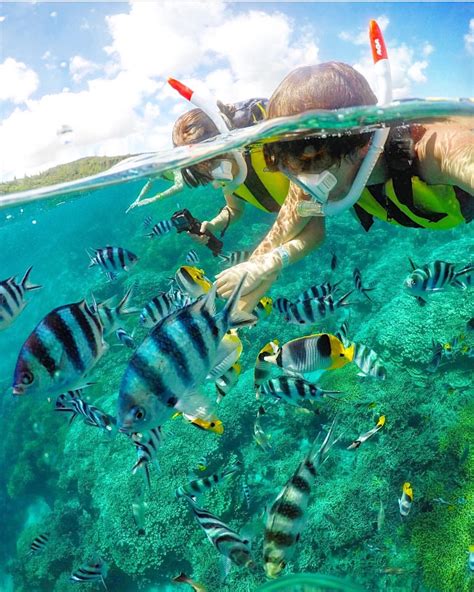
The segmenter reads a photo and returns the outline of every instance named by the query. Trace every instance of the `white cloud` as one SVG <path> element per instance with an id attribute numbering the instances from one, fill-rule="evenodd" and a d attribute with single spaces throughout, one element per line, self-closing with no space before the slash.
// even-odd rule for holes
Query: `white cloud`
<path id="1" fill-rule="evenodd" d="M 31 94 L 35 92 L 39 84 L 39 79 L 35 71 L 27 67 L 23 62 L 19 62 L 14 59 L 9 57 L 4 62 L 0 64 L 0 100 L 8 100 L 18 104 L 23 103 Z"/>
<path id="2" fill-rule="evenodd" d="M 422 53 L 424 57 L 427 57 L 432 54 L 435 50 L 434 46 L 427 42 L 426 41 L 422 49 Z"/>
<path id="3" fill-rule="evenodd" d="M 465 48 L 469 54 L 474 55 L 474 19 L 470 19 L 469 24 L 469 29 L 468 33 L 464 35 Z"/>
<path id="4" fill-rule="evenodd" d="M 359 45 L 367 46 L 369 42 L 369 35 L 367 27 L 365 27 L 357 32 L 351 31 L 343 31 L 339 33 L 338 37 L 343 40 L 354 44 Z M 375 19 L 378 25 L 382 32 L 385 32 L 388 26 L 390 21 L 388 17 L 383 14 Z"/>
<path id="5" fill-rule="evenodd" d="M 0 23 L 5 21 L 6 17 L 6 16 L 1 15 L 0 18 Z"/>
<path id="6" fill-rule="evenodd" d="M 239 9 L 238 13 L 224 0 L 187 2 L 133 2 L 123 9 L 129 11 L 106 18 L 111 40 L 105 51 L 108 59 L 101 65 L 95 64 L 78 55 L 59 65 L 68 67 L 72 80 L 79 81 L 92 74 L 97 78 L 87 81 L 87 89 L 77 93 L 65 88 L 63 92 L 44 96 L 35 101 L 28 101 L 25 108 L 18 109 L 0 124 L 0 133 L 5 140 L 2 145 L 9 147 L 0 156 L 4 177 L 32 172 L 37 169 L 92 154 L 110 154 L 158 150 L 171 146 L 170 135 L 174 117 L 190 108 L 163 80 L 171 75 L 203 92 L 211 92 L 223 101 L 235 101 L 257 95 L 268 96 L 287 73 L 295 66 L 318 62 L 318 49 L 312 29 L 299 27 L 287 16 L 273 10 L 267 12 Z M 56 132 L 64 125 L 70 126 L 74 130 L 72 143 L 64 146 Z M 46 65 L 59 62 L 48 50 L 43 56 Z"/>
<path id="7" fill-rule="evenodd" d="M 50 17 L 52 18 L 56 18 L 58 14 L 56 11 L 54 11 L 50 13 Z"/>
<path id="8" fill-rule="evenodd" d="M 99 69 L 98 65 L 86 59 L 79 55 L 77 55 L 70 58 L 69 63 L 69 70 L 71 75 L 74 82 L 79 82 L 85 77 Z"/>
<path id="9" fill-rule="evenodd" d="M 412 96 L 412 87 L 413 83 L 425 83 L 427 79 L 425 71 L 429 64 L 427 60 L 416 60 L 416 51 L 404 44 L 397 47 L 390 47 L 389 53 L 392 77 L 393 98 L 398 99 Z M 371 57 L 367 56 L 353 66 L 366 77 L 375 93 L 377 94 L 377 86 L 375 74 Z"/>

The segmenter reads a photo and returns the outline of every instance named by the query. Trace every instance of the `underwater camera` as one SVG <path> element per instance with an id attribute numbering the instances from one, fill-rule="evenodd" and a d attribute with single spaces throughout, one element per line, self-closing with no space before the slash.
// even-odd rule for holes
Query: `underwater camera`
<path id="1" fill-rule="evenodd" d="M 192 216 L 192 215 L 188 209 L 184 209 L 174 213 L 172 216 L 171 221 L 178 233 L 185 232 L 189 232 L 192 234 L 207 236 L 209 240 L 206 245 L 211 251 L 215 257 L 221 252 L 224 243 L 218 239 L 214 234 L 207 230 L 203 234 L 200 230 L 201 226 L 201 221 Z"/>

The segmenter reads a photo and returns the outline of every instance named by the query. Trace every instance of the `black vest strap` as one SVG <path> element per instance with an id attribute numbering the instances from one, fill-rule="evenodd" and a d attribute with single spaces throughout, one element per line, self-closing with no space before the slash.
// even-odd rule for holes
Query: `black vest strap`
<path id="1" fill-rule="evenodd" d="M 454 185 L 454 190 L 460 206 L 461 212 L 467 224 L 474 219 L 474 196 L 470 194 L 462 189 Z"/>
<path id="2" fill-rule="evenodd" d="M 368 186 L 367 188 L 373 197 L 377 202 L 386 212 L 388 221 L 393 220 L 399 224 L 406 227 L 422 228 L 424 227 L 410 218 L 401 210 L 397 206 L 397 205 L 388 198 L 385 193 L 385 184 L 382 183 L 374 185 Z"/>
<path id="3" fill-rule="evenodd" d="M 374 219 L 373 215 L 372 215 L 362 208 L 356 203 L 353 207 L 356 215 L 359 221 L 366 232 L 368 232 L 373 224 L 374 223 Z"/>

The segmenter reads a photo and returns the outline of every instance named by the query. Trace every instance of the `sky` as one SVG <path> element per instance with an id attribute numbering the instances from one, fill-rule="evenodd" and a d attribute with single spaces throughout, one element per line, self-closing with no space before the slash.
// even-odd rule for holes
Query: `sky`
<path id="1" fill-rule="evenodd" d="M 83 156 L 133 154 L 171 148 L 171 130 L 176 117 L 191 107 L 165 83 L 169 75 L 227 103 L 257 96 L 269 96 L 286 74 L 298 66 L 333 60 L 349 63 L 365 75 L 376 92 L 367 35 L 369 21 L 375 17 L 384 33 L 391 63 L 395 98 L 418 97 L 474 97 L 474 4 L 425 2 L 407 3 L 244 2 L 143 0 L 128 2 L 0 2 L 0 181 L 31 174 Z"/>

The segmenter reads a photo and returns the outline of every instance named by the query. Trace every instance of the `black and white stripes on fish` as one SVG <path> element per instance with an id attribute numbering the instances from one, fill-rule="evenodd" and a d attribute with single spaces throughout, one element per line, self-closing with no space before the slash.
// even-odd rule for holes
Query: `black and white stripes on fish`
<path id="1" fill-rule="evenodd" d="M 265 528 L 263 552 L 265 573 L 269 577 L 276 577 L 287 564 L 292 557 L 304 526 L 306 512 L 312 487 L 319 467 L 326 458 L 334 441 L 334 433 L 335 421 L 329 431 L 321 446 L 318 449 L 316 440 L 307 456 L 303 460 L 275 500 L 269 512 Z"/>
<path id="2" fill-rule="evenodd" d="M 162 220 L 155 224 L 152 228 L 151 232 L 145 235 L 148 237 L 153 239 L 155 237 L 163 236 L 169 233 L 174 227 L 170 220 Z"/>
<path id="3" fill-rule="evenodd" d="M 236 290 L 219 313 L 215 311 L 216 286 L 205 296 L 188 306 L 176 311 L 164 319 L 155 327 L 133 355 L 123 377 L 119 397 L 119 412 L 120 422 L 124 431 L 138 431 L 161 425 L 176 409 L 195 418 L 208 419 L 213 416 L 208 412 L 209 402 L 196 395 L 196 390 L 205 380 L 215 365 L 219 345 L 225 335 L 231 328 L 255 322 L 255 317 L 236 310 L 239 295 L 243 285 L 241 281 Z"/>
<path id="4" fill-rule="evenodd" d="M 334 295 L 340 282 L 332 284 L 330 282 L 326 282 L 321 284 L 313 286 L 301 293 L 296 299 L 298 301 L 302 301 L 314 299 L 319 299 L 328 297 L 330 295 Z"/>
<path id="5" fill-rule="evenodd" d="M 96 308 L 89 307 L 85 301 L 57 307 L 44 317 L 26 340 L 19 353 L 14 375 L 13 392 L 18 395 L 27 392 L 42 392 L 46 394 L 53 394 L 67 390 L 79 382 L 87 372 L 89 372 L 106 350 L 106 345 L 103 340 L 103 327 Z"/>
<path id="6" fill-rule="evenodd" d="M 97 305 L 98 312 L 103 328 L 105 337 L 114 331 L 116 331 L 121 326 L 127 317 L 134 314 L 138 314 L 138 309 L 129 306 L 133 293 L 133 286 L 127 290 L 122 298 L 117 305 L 112 306 L 111 301 L 115 299 L 110 299 Z"/>
<path id="7" fill-rule="evenodd" d="M 352 293 L 352 289 L 335 302 L 331 294 L 324 298 L 315 298 L 310 300 L 298 301 L 291 304 L 285 316 L 286 321 L 295 324 L 308 324 L 317 322 L 336 312 L 340 307 L 348 305 L 347 298 Z"/>
<path id="8" fill-rule="evenodd" d="M 149 488 L 151 485 L 149 467 L 149 463 L 153 463 L 159 472 L 160 468 L 157 458 L 158 450 L 162 441 L 161 427 L 157 427 L 143 433 L 135 433 L 131 435 L 131 438 L 134 443 L 137 450 L 138 459 L 132 469 L 132 474 L 135 474 L 138 469 L 142 466 Z"/>
<path id="9" fill-rule="evenodd" d="M 44 549 L 49 539 L 50 533 L 44 533 L 39 535 L 32 541 L 28 555 L 29 556 L 33 555 Z"/>
<path id="10" fill-rule="evenodd" d="M 291 301 L 288 299 L 284 297 L 278 297 L 280 298 L 276 298 L 273 302 L 273 306 L 279 313 L 287 315 L 292 305 Z"/>
<path id="11" fill-rule="evenodd" d="M 0 282 L 0 330 L 7 328 L 19 315 L 23 310 L 27 303 L 25 299 L 26 292 L 41 289 L 40 285 L 27 283 L 32 269 L 31 265 L 25 273 L 21 281 L 17 283 L 15 275 Z"/>
<path id="12" fill-rule="evenodd" d="M 280 377 L 269 380 L 260 387 L 260 392 L 265 395 L 270 396 L 288 403 L 295 406 L 303 406 L 308 402 L 320 401 L 324 398 L 333 397 L 341 393 L 341 391 L 331 391 L 325 390 L 312 383 L 300 378 L 289 377 L 285 376 Z"/>
<path id="13" fill-rule="evenodd" d="M 175 305 L 169 293 L 170 292 L 161 292 L 147 303 L 140 314 L 140 321 L 142 325 L 148 328 L 152 328 L 161 320 L 175 310 Z"/>
<path id="14" fill-rule="evenodd" d="M 358 375 L 362 377 L 366 377 L 368 376 L 382 380 L 385 380 L 387 373 L 382 361 L 376 352 L 363 344 L 358 343 L 354 343 L 354 354 L 353 361 L 360 371 Z"/>
<path id="15" fill-rule="evenodd" d="M 241 250 L 243 251 L 237 251 L 226 254 L 221 253 L 217 256 L 228 266 L 233 266 L 241 263 L 246 261 L 251 257 L 252 251 Z"/>
<path id="16" fill-rule="evenodd" d="M 356 267 L 353 272 L 353 278 L 355 287 L 357 291 L 365 296 L 368 300 L 372 302 L 371 298 L 368 296 L 367 292 L 371 291 L 375 288 L 374 287 L 366 288 L 368 287 L 363 287 L 362 282 L 362 278 L 360 270 Z"/>
<path id="17" fill-rule="evenodd" d="M 98 408 L 88 403 L 81 398 L 82 388 L 75 391 L 70 391 L 59 396 L 56 402 L 55 410 L 68 412 L 72 413 L 69 423 L 70 425 L 77 416 L 83 416 L 85 424 L 112 432 L 116 424 L 116 419 Z"/>
<path id="18" fill-rule="evenodd" d="M 130 251 L 121 247 L 106 246 L 106 247 L 95 249 L 90 253 L 88 253 L 90 260 L 89 268 L 90 267 L 97 265 L 105 272 L 111 273 L 113 275 L 121 271 L 129 271 L 132 266 L 138 261 L 138 257 Z"/>
<path id="19" fill-rule="evenodd" d="M 185 259 L 186 263 L 193 264 L 199 263 L 200 259 L 198 254 L 195 249 L 191 249 L 186 255 Z"/>
<path id="20" fill-rule="evenodd" d="M 99 557 L 95 558 L 92 558 L 71 574 L 70 581 L 74 583 L 79 583 L 101 581 L 106 591 L 108 589 L 105 583 L 105 578 L 107 575 L 107 564 Z"/>
<path id="21" fill-rule="evenodd" d="M 176 491 L 176 496 L 179 498 L 188 495 L 194 497 L 201 495 L 220 484 L 229 477 L 241 470 L 241 465 L 240 461 L 237 461 L 228 467 L 218 472 L 200 479 L 192 480 L 185 485 L 178 487 Z"/>
<path id="22" fill-rule="evenodd" d="M 250 554 L 250 549 L 247 540 L 241 538 L 239 534 L 206 509 L 200 508 L 192 498 L 184 495 L 184 499 L 188 502 L 195 517 L 201 527 L 204 531 L 208 539 L 221 554 L 228 558 L 238 566 L 245 567 L 253 571 L 256 567 Z"/>
<path id="23" fill-rule="evenodd" d="M 405 288 L 417 299 L 420 304 L 425 304 L 426 302 L 422 297 L 430 293 L 442 291 L 449 286 L 453 286 L 462 289 L 466 289 L 467 284 L 463 283 L 463 278 L 470 278 L 474 270 L 474 266 L 471 262 L 457 272 L 453 264 L 437 260 L 421 267 L 417 267 L 414 262 L 410 259 L 410 263 L 412 267 L 412 272 L 406 279 L 404 283 Z"/>

